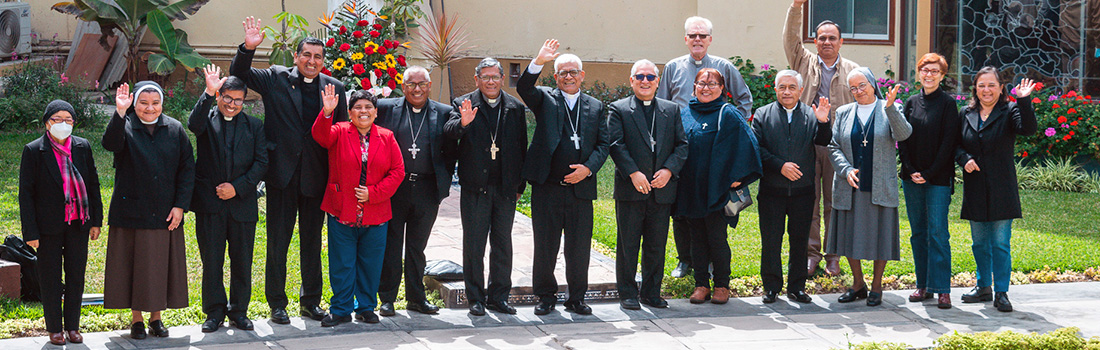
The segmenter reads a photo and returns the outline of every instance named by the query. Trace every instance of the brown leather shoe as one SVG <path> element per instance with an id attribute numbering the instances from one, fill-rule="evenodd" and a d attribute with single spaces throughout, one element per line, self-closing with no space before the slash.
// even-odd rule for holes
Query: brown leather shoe
<path id="1" fill-rule="evenodd" d="M 933 298 L 933 293 L 929 293 L 923 288 L 919 288 L 914 291 L 907 299 L 911 302 L 921 302 L 921 301 Z"/>
<path id="2" fill-rule="evenodd" d="M 693 304 L 700 304 L 706 301 L 711 299 L 710 290 L 708 287 L 704 287 L 700 286 L 695 288 L 692 294 L 689 298 L 689 302 Z"/>
<path id="3" fill-rule="evenodd" d="M 820 260 L 818 259 L 813 258 L 809 258 L 807 264 L 808 272 L 807 276 L 813 276 L 816 272 L 819 265 Z"/>
<path id="4" fill-rule="evenodd" d="M 66 343 L 63 333 L 59 332 L 60 333 L 50 333 L 49 336 L 49 341 L 51 344 L 58 345 L 65 345 Z"/>
<path id="5" fill-rule="evenodd" d="M 838 276 L 841 272 L 839 264 L 839 259 L 827 259 L 825 270 L 828 275 L 833 276 Z"/>
<path id="6" fill-rule="evenodd" d="M 950 309 L 951 307 L 951 301 L 950 294 L 948 293 L 941 293 L 939 294 L 938 303 L 938 308 L 943 309 Z"/>
<path id="7" fill-rule="evenodd" d="M 65 331 L 68 342 L 73 343 L 79 344 L 83 342 L 83 338 L 81 334 L 78 330 Z"/>
<path id="8" fill-rule="evenodd" d="M 723 304 L 727 303 L 730 297 L 731 292 L 728 288 L 720 287 L 716 287 L 714 290 L 714 294 L 711 302 L 715 304 Z"/>

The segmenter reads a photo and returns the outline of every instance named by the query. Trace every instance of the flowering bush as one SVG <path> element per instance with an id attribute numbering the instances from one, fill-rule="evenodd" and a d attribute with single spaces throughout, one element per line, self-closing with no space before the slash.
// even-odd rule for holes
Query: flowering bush
<path id="1" fill-rule="evenodd" d="M 1100 107 L 1091 101 L 1092 96 L 1080 95 L 1072 90 L 1061 95 L 1041 90 L 1032 93 L 1031 100 L 1034 107 L 1038 124 L 1038 132 L 1032 135 L 1023 136 L 1018 139 L 1016 146 L 1017 156 L 1026 157 L 1037 155 L 1057 157 L 1072 157 L 1082 155 L 1100 160 Z"/>
<path id="2" fill-rule="evenodd" d="M 352 2 L 321 18 L 320 23 L 328 29 L 324 47 L 325 58 L 328 65 L 321 71 L 343 82 L 348 90 L 366 89 L 378 97 L 402 96 L 400 88 L 403 81 L 403 73 L 407 64 L 405 56 L 398 52 L 398 48 L 408 48 L 410 43 L 390 39 L 394 37 L 393 24 L 386 21 L 386 16 L 380 16 L 365 5 Z"/>
<path id="3" fill-rule="evenodd" d="M 77 128 L 93 127 L 101 124 L 106 119 L 105 113 L 95 107 L 93 102 L 83 97 L 84 92 L 99 84 L 96 82 L 89 83 L 82 77 L 68 77 L 63 73 L 64 61 L 60 56 L 54 56 L 50 61 L 25 61 L 17 63 L 14 67 L 5 71 L 0 77 L 0 130 L 40 129 L 44 127 L 41 118 L 47 104 L 54 99 L 64 100 L 72 104 L 77 114 L 73 116 Z"/>
<path id="4" fill-rule="evenodd" d="M 754 114 L 756 109 L 776 101 L 776 94 L 773 85 L 778 70 L 775 67 L 768 64 L 762 64 L 758 72 L 756 66 L 751 59 L 745 59 L 740 56 L 734 56 L 729 59 L 738 69 L 748 87 L 753 99 L 752 110 Z M 727 93 L 727 98 L 731 104 L 738 104 L 731 94 Z M 747 116 L 751 122 L 751 116 Z"/>

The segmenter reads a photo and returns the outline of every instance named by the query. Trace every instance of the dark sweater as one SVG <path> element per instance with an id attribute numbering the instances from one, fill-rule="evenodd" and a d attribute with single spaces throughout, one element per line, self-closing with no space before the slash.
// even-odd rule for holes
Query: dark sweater
<path id="1" fill-rule="evenodd" d="M 919 172 L 930 185 L 951 186 L 955 175 L 953 160 L 955 150 L 958 145 L 961 123 L 956 104 L 951 96 L 938 89 L 929 94 L 918 94 L 910 97 L 905 103 L 903 112 L 906 119 L 912 126 L 912 135 L 906 140 L 898 143 L 899 154 L 902 165 L 899 176 L 904 181 L 911 181 L 911 173 Z"/>
<path id="2" fill-rule="evenodd" d="M 759 188 L 760 194 L 778 196 L 796 196 L 813 194 L 814 188 L 816 149 L 814 145 L 827 146 L 832 136 L 832 131 L 828 123 L 818 123 L 811 107 L 800 102 L 795 108 L 789 124 L 787 120 L 787 111 L 777 102 L 758 108 L 752 127 L 759 144 L 759 150 L 763 168 L 763 175 Z M 788 162 L 796 163 L 803 175 L 797 181 L 791 181 L 781 173 L 782 166 Z M 825 170 L 832 172 L 831 168 Z"/>

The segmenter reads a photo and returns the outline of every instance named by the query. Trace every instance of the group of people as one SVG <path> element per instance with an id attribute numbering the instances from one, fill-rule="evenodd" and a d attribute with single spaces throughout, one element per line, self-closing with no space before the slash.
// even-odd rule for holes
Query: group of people
<path id="1" fill-rule="evenodd" d="M 693 16 L 685 22 L 686 55 L 667 62 L 662 73 L 649 59 L 634 62 L 628 79 L 634 95 L 606 105 L 581 91 L 584 63 L 576 55 L 558 53 L 559 42 L 547 39 L 516 82 L 517 98 L 502 90 L 506 72 L 497 60 L 485 57 L 473 70 L 477 89 L 445 103 L 431 101 L 432 79 L 425 68 L 411 65 L 404 73 L 402 97 L 381 99 L 362 89 L 348 93 L 340 82 L 322 73 L 324 42 L 310 37 L 299 42 L 292 67 L 251 68 L 255 50 L 265 39 L 258 19 L 244 20 L 244 38 L 225 78 L 217 66 L 203 68 L 206 86 L 185 126 L 162 112 L 166 93 L 153 81 L 121 85 L 116 92 L 116 109 L 101 140 L 104 148 L 114 154 L 115 182 L 110 208 L 104 307 L 132 310 L 131 337 L 146 338 L 143 312 L 149 312 L 148 334 L 167 337 L 160 311 L 188 306 L 183 213 L 196 212 L 196 236 L 202 262 L 202 332 L 216 332 L 226 319 L 242 331 L 254 328 L 247 316 L 260 181 L 267 183 L 265 294 L 273 323 L 289 324 L 286 259 L 297 219 L 301 262 L 300 314 L 328 327 L 353 320 L 377 324 L 380 315 L 393 317 L 399 284 L 404 279 L 407 310 L 433 315 L 439 308 L 427 301 L 423 280 L 426 243 L 455 171 L 459 177 L 465 291 L 471 315 L 511 314 L 512 228 L 517 201 L 530 182 L 534 234 L 533 291 L 539 300 L 534 314 L 547 315 L 557 307 L 556 256 L 564 251 L 567 288 L 564 309 L 581 315 L 593 312 L 586 302 L 597 174 L 609 155 L 615 163 L 614 194 L 617 224 L 616 279 L 623 309 L 669 306 L 660 293 L 670 220 L 679 261 L 673 277 L 695 276 L 690 303 L 726 303 L 730 297 L 730 251 L 726 230 L 739 219 L 724 208 L 757 180 L 765 303 L 774 303 L 783 287 L 782 236 L 789 234 L 787 297 L 794 302 L 811 303 L 804 284 L 825 259 L 827 274 L 840 274 L 839 257 L 847 257 L 855 282 L 837 301 L 880 305 L 885 262 L 900 259 L 896 156 L 900 154 L 918 288 L 909 299 L 915 302 L 938 296 L 939 307 L 950 307 L 950 251 L 947 219 L 956 163 L 964 168 L 963 219 L 970 219 L 979 285 L 962 297 L 964 302 L 992 301 L 1000 311 L 1012 311 L 1008 297 L 1011 221 L 1021 216 L 1012 157 L 1015 136 L 1036 132 L 1036 120 L 1028 98 L 1034 84 L 1025 78 L 1015 89 L 1018 102 L 1011 102 L 998 70 L 989 66 L 977 73 L 970 103 L 960 111 L 940 86 L 948 63 L 932 52 L 918 62 L 921 92 L 896 107 L 897 86 L 883 94 L 870 70 L 841 57 L 840 25 L 827 20 L 815 27 L 816 54 L 802 47 L 800 32 L 804 0 L 793 0 L 784 28 L 784 46 L 791 69 L 780 71 L 773 82 L 777 101 L 756 110 L 751 125 L 752 97 L 736 66 L 707 52 L 713 39 L 711 21 Z M 20 200 L 24 239 L 39 250 L 46 326 L 52 344 L 80 343 L 79 312 L 88 241 L 99 237 L 103 211 L 97 171 L 88 141 L 72 134 L 74 109 L 60 99 L 48 104 L 42 119 L 47 134 L 25 146 L 20 171 Z M 333 294 L 328 311 L 321 307 L 321 228 L 327 220 L 329 280 Z M 262 96 L 266 116 L 263 121 L 241 111 L 249 88 Z M 535 86 L 540 73 L 551 63 L 556 88 Z M 860 260 L 873 260 L 873 279 L 868 290 Z M 525 109 L 534 113 L 536 126 L 529 145 Z M 227 246 L 230 260 L 229 295 L 222 280 Z M 196 135 L 197 158 L 186 130 Z M 484 261 L 489 247 L 488 284 Z"/>

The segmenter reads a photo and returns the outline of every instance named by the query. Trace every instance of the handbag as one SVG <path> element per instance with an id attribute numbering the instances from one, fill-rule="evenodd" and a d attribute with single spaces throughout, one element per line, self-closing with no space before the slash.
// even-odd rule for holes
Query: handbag
<path id="1" fill-rule="evenodd" d="M 433 260 L 426 262 L 424 272 L 425 276 L 434 278 L 441 281 L 463 281 L 463 267 L 455 262 L 448 260 Z"/>
<path id="2" fill-rule="evenodd" d="M 34 248 L 30 247 L 20 238 L 14 235 L 8 235 L 0 247 L 0 259 L 14 262 L 20 265 L 21 275 L 20 281 L 21 287 L 21 299 L 24 301 L 41 301 L 40 297 L 41 289 L 37 271 L 38 265 L 37 256 Z"/>
<path id="3" fill-rule="evenodd" d="M 724 212 L 725 216 L 730 217 L 738 216 L 741 211 L 753 204 L 749 188 L 745 187 L 740 189 L 729 189 L 729 199 L 724 208 Z"/>

